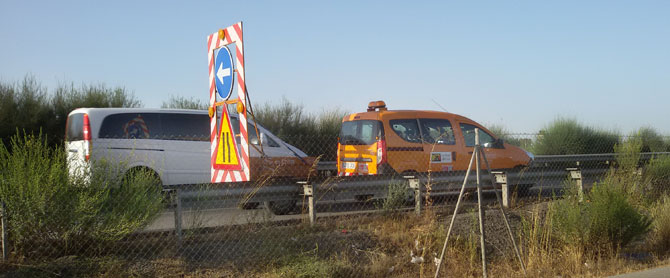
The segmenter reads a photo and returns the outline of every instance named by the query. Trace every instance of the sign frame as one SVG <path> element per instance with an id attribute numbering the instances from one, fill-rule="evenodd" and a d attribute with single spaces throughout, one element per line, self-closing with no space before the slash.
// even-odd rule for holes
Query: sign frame
<path id="1" fill-rule="evenodd" d="M 242 22 L 239 22 L 207 36 L 209 69 L 210 99 L 209 103 L 210 115 L 210 123 L 211 183 L 236 182 L 245 182 L 250 180 L 249 147 L 248 138 L 246 108 L 247 103 L 244 66 L 244 56 Z M 238 151 L 240 170 L 224 169 L 215 166 L 218 151 L 219 133 L 220 128 L 218 127 L 216 111 L 217 106 L 224 106 L 234 103 L 238 104 L 239 134 L 234 134 L 233 138 L 239 137 Z M 234 78 L 233 82 L 238 84 L 236 85 L 237 93 L 237 98 L 233 103 L 229 100 L 221 102 L 216 102 L 216 73 L 214 57 L 214 51 L 220 48 L 231 44 L 235 45 Z M 222 111 L 221 116 L 225 115 Z"/>

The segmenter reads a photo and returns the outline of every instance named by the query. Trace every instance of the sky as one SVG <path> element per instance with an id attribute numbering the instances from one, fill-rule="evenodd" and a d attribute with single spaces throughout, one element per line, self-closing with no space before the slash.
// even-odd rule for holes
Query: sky
<path id="1" fill-rule="evenodd" d="M 209 94 L 206 36 L 239 21 L 243 22 L 247 88 L 254 105 L 279 102 L 284 98 L 303 105 L 308 112 L 317 113 L 335 108 L 354 113 L 364 111 L 369 101 L 384 100 L 390 109 L 412 109 L 446 111 L 463 115 L 481 123 L 503 125 L 511 132 L 534 133 L 558 117 L 574 118 L 586 125 L 628 133 L 644 125 L 670 136 L 670 1 L 289 1 L 18 1 L 0 0 L 0 82 L 18 82 L 30 73 L 44 86 L 53 90 L 60 84 L 104 84 L 109 87 L 124 86 L 148 107 L 158 107 L 172 95 L 207 100 Z"/>

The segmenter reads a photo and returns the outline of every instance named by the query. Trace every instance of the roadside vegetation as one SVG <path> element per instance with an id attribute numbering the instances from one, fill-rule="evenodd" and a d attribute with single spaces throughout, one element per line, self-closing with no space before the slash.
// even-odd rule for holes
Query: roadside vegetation
<path id="1" fill-rule="evenodd" d="M 5 146 L 9 146 L 9 140 L 18 131 L 33 134 L 43 133 L 47 137 L 49 146 L 62 145 L 65 131 L 67 116 L 73 109 L 83 107 L 139 107 L 143 104 L 130 92 L 122 87 L 110 88 L 103 84 L 84 84 L 78 87 L 73 84 L 60 85 L 50 93 L 47 88 L 42 86 L 34 77 L 27 75 L 21 82 L 7 83 L 0 82 L 0 139 Z"/>
<path id="2" fill-rule="evenodd" d="M 44 135 L 18 134 L 9 139 L 12 151 L 0 144 L 0 198 L 4 205 L 5 224 L 9 229 L 9 239 L 15 257 L 21 264 L 23 259 L 34 260 L 40 258 L 56 258 L 73 255 L 88 256 L 97 254 L 130 234 L 139 230 L 149 223 L 163 208 L 161 188 L 157 187 L 156 177 L 150 173 L 139 171 L 123 179 L 117 176 L 118 165 L 100 163 L 96 165 L 92 175 L 88 179 L 83 175 L 69 176 L 64 148 L 50 148 Z M 81 169 L 83 174 L 89 173 L 88 169 Z"/>
<path id="3" fill-rule="evenodd" d="M 4 203 L 12 249 L 11 260 L 0 265 L 0 272 L 12 277 L 69 276 L 96 277 L 162 276 L 263 277 L 433 277 L 435 269 L 434 260 L 441 251 L 451 210 L 427 206 L 420 216 L 402 212 L 409 196 L 403 183 L 389 183 L 388 198 L 378 204 L 384 213 L 331 217 L 312 227 L 307 223 L 291 222 L 236 225 L 214 230 L 203 228 L 189 230 L 182 243 L 166 233 L 137 236 L 137 232 L 153 220 L 166 206 L 154 175 L 140 171 L 126 178 L 115 175 L 120 165 L 98 164 L 89 179 L 69 176 L 62 141 L 67 113 L 75 107 L 138 107 L 142 104 L 123 88 L 108 88 L 103 85 L 61 86 L 51 95 L 32 78 L 28 77 L 21 83 L 0 85 L 0 196 Z M 619 153 L 617 161 L 606 176 L 582 195 L 569 185 L 562 196 L 511 209 L 510 219 L 529 277 L 580 277 L 601 276 L 630 271 L 669 262 L 670 256 L 670 156 L 660 156 L 647 161 L 640 160 L 640 152 L 670 151 L 670 141 L 652 128 L 644 127 L 627 137 L 611 131 L 586 126 L 573 119 L 560 118 L 547 125 L 537 136 L 522 138 L 513 136 L 501 125 L 490 129 L 506 141 L 538 154 Z M 334 160 L 341 120 L 347 111 L 335 109 L 316 114 L 307 113 L 303 106 L 284 99 L 278 103 L 266 103 L 256 108 L 256 119 L 278 137 L 314 156 L 323 155 L 322 160 Z M 448 246 L 443 269 L 453 277 L 481 276 L 477 221 L 474 209 L 465 207 L 467 213 L 457 216 L 458 225 Z M 502 215 L 492 206 L 486 212 L 490 275 L 497 277 L 523 276 L 502 226 Z M 173 95 L 162 107 L 171 108 L 206 109 L 206 103 Z"/>

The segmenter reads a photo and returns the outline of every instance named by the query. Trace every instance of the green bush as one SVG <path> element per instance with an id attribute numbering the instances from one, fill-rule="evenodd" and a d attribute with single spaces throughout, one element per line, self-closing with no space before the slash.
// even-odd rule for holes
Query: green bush
<path id="1" fill-rule="evenodd" d="M 392 182 L 388 185 L 388 190 L 387 194 L 386 199 L 384 199 L 381 205 L 381 209 L 386 212 L 393 212 L 398 210 L 404 207 L 408 200 L 410 196 L 406 183 L 398 181 Z"/>
<path id="2" fill-rule="evenodd" d="M 156 177 L 150 173 L 140 172 L 128 179 L 109 179 L 120 166 L 101 163 L 93 171 L 93 175 L 88 178 L 81 176 L 69 177 L 65 153 L 62 148 L 50 148 L 45 137 L 41 135 L 24 134 L 13 136 L 10 141 L 12 152 L 0 144 L 0 199 L 4 202 L 8 218 L 9 236 L 16 254 L 24 256 L 60 256 L 98 251 L 102 247 L 144 227 L 162 208 L 162 192 L 156 186 Z"/>
<path id="3" fill-rule="evenodd" d="M 640 139 L 642 144 L 641 152 L 666 152 L 668 147 L 664 139 L 654 128 L 650 127 L 642 127 L 634 134 L 630 137 L 636 137 Z"/>
<path id="4" fill-rule="evenodd" d="M 643 236 L 650 230 L 651 222 L 650 218 L 644 214 L 640 208 L 636 207 L 627 188 L 618 182 L 622 180 L 607 180 L 602 183 L 595 183 L 590 193 L 584 195 L 584 200 L 580 202 L 579 197 L 573 185 L 565 194 L 565 198 L 553 203 L 552 208 L 555 212 L 552 216 L 555 226 L 556 237 L 565 244 L 581 248 L 585 251 L 594 253 L 610 250 L 616 250 Z"/>
<path id="5" fill-rule="evenodd" d="M 645 167 L 644 172 L 645 179 L 648 184 L 647 190 L 651 198 L 655 199 L 664 195 L 667 195 L 670 191 L 670 156 L 660 156 L 650 160 L 647 166 Z"/>
<path id="6" fill-rule="evenodd" d="M 578 154 L 601 153 L 611 153 L 616 145 L 619 141 L 620 136 L 614 132 L 606 131 L 583 126 L 573 119 L 569 119 L 559 118 L 548 125 L 540 134 L 533 147 L 533 153 L 541 155 L 555 155 Z"/>

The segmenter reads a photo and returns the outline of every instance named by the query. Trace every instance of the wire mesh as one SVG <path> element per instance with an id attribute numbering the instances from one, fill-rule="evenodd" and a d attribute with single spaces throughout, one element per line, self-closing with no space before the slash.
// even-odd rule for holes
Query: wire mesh
<path id="1" fill-rule="evenodd" d="M 445 225 L 463 181 L 472 150 L 465 135 L 441 146 L 440 140 L 408 142 L 401 145 L 393 141 L 357 143 L 330 136 L 295 136 L 279 138 L 269 133 L 250 138 L 252 182 L 210 184 L 210 144 L 207 130 L 187 136 L 166 136 L 167 132 L 153 134 L 153 129 L 131 128 L 121 126 L 118 131 L 92 140 L 89 146 L 70 141 L 63 153 L 47 154 L 69 158 L 67 164 L 44 168 L 50 172 L 31 179 L 3 169 L 3 190 L 14 187 L 17 198 L 4 198 L 3 222 L 6 228 L 7 257 L 1 271 L 14 274 L 18 265 L 48 265 L 41 268 L 47 275 L 60 274 L 64 264 L 98 274 L 114 270 L 113 264 L 125 275 L 171 276 L 176 274 L 226 276 L 290 276 L 393 277 L 414 276 L 434 269 L 439 243 L 444 237 Z M 509 135 L 485 143 L 483 150 L 493 169 L 506 175 L 513 227 L 520 230 L 521 216 L 514 210 L 558 198 L 581 182 L 586 192 L 595 184 L 607 182 L 609 176 L 623 168 L 630 170 L 648 198 L 656 198 L 667 192 L 670 166 L 665 152 L 627 153 L 619 147 L 632 138 L 618 138 L 614 143 L 575 139 L 547 153 L 542 134 Z M 487 211 L 488 242 L 498 257 L 512 256 L 497 211 Z M 475 206 L 476 199 L 466 195 L 464 214 L 455 230 L 464 249 L 475 233 L 470 215 Z M 490 210 L 497 206 L 493 183 L 485 169 L 482 173 L 485 206 Z M 455 251 L 446 266 L 446 270 L 457 268 L 458 261 L 472 259 Z M 90 147 L 90 162 L 81 162 L 81 150 Z M 468 194 L 475 189 L 475 177 L 471 176 L 466 185 Z M 409 179 L 419 179 L 419 192 L 409 187 Z M 304 184 L 312 185 L 313 194 L 305 194 Z M 315 211 L 316 219 L 312 224 L 307 213 Z M 421 206 L 415 206 L 416 194 L 420 194 Z"/>

